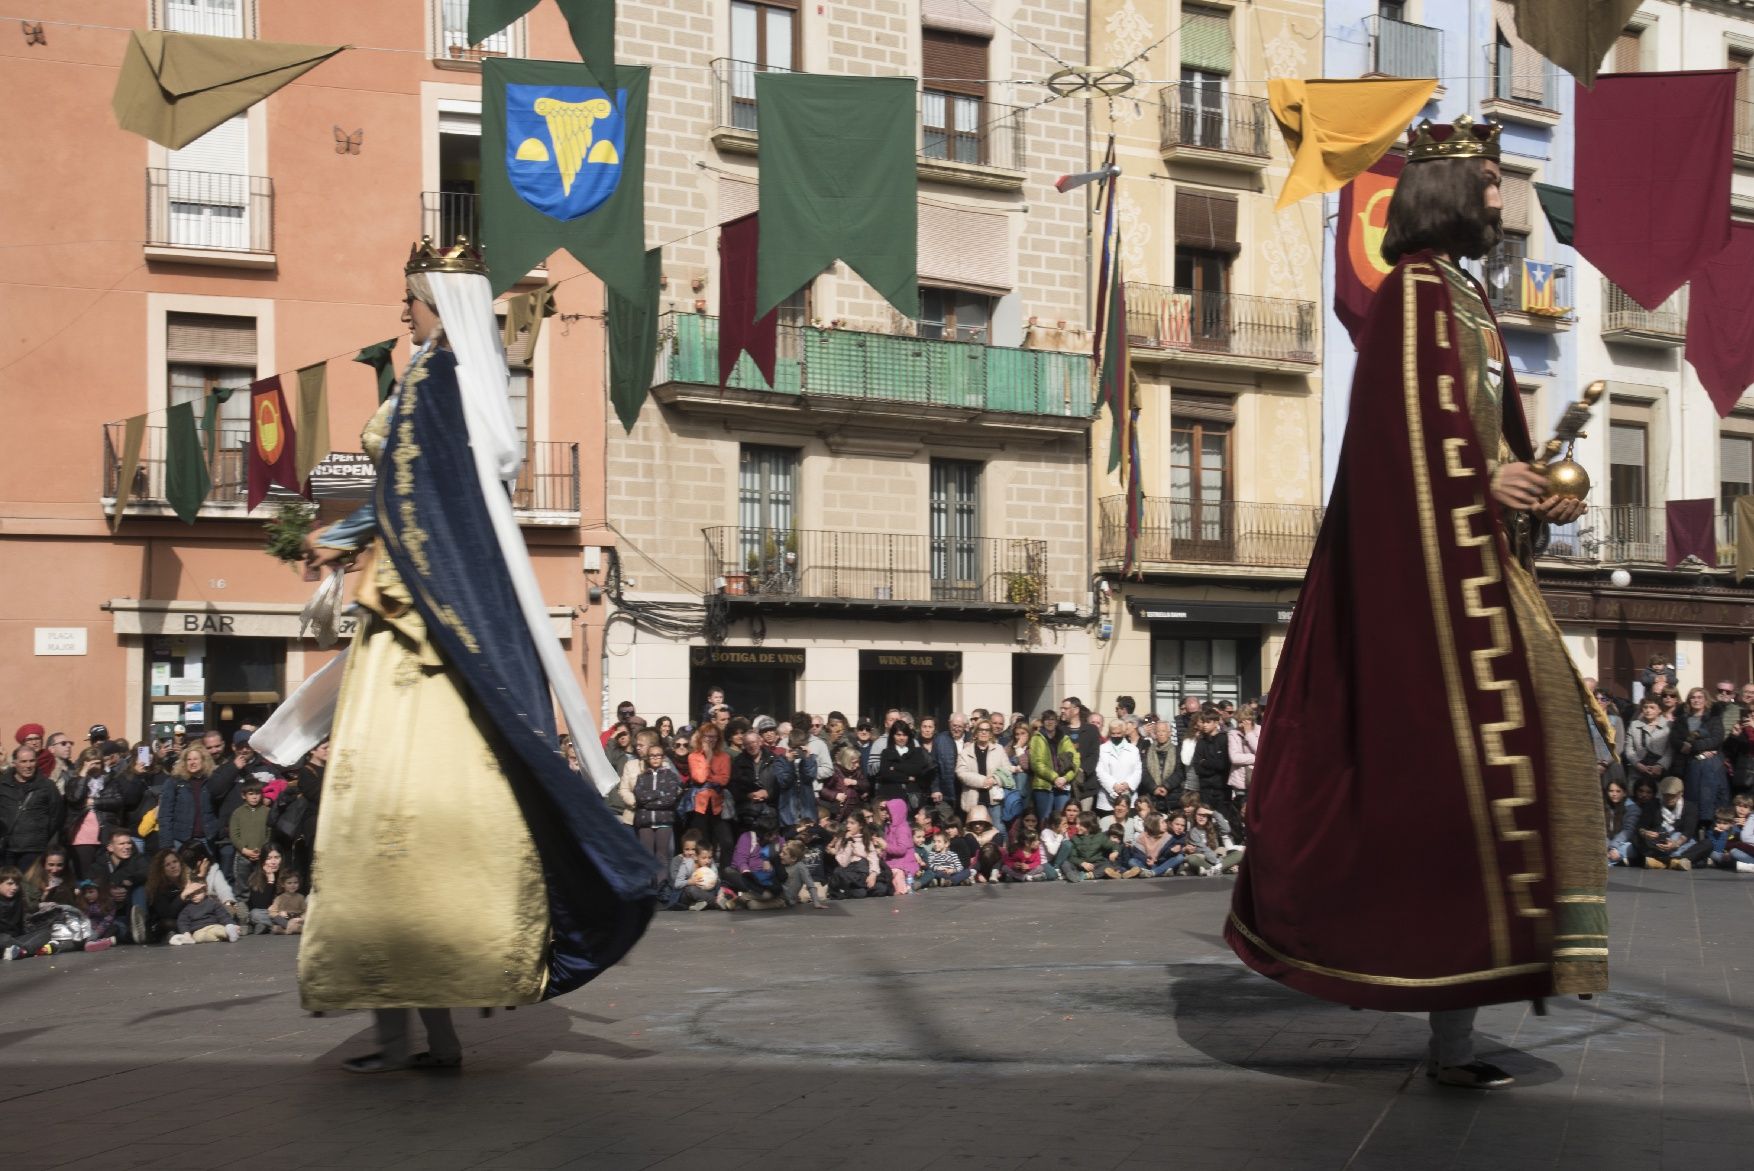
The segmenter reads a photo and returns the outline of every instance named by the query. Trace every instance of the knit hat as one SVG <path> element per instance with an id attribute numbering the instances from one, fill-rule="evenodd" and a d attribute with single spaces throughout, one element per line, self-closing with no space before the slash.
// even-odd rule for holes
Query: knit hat
<path id="1" fill-rule="evenodd" d="M 762 715 L 756 717 L 752 725 L 753 730 L 760 732 L 777 728 L 777 722 L 770 716 Z"/>
<path id="2" fill-rule="evenodd" d="M 32 736 L 43 738 L 46 734 L 42 724 L 27 723 L 19 727 L 15 733 L 15 742 L 21 744 Z"/>

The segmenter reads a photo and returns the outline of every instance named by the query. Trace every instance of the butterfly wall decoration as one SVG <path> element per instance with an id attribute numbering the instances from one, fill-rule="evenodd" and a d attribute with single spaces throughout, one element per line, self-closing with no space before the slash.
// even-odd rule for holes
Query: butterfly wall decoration
<path id="1" fill-rule="evenodd" d="M 42 22 L 20 21 L 21 27 L 27 46 L 42 45 L 47 44 Z"/>
<path id="2" fill-rule="evenodd" d="M 349 136 L 339 125 L 334 125 L 333 130 L 335 142 L 335 151 L 339 154 L 359 154 L 362 148 L 364 132 L 363 128 L 357 129 Z"/>

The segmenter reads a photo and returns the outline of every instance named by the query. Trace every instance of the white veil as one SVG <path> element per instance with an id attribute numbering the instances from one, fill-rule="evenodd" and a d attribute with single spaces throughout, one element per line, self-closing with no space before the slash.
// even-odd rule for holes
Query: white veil
<path id="1" fill-rule="evenodd" d="M 480 274 L 430 272 L 426 275 L 447 340 L 457 360 L 457 379 L 478 477 L 494 532 L 519 604 L 519 613 L 534 643 L 585 775 L 606 795 L 620 780 L 603 751 L 595 721 L 590 717 L 580 687 L 551 628 L 545 604 L 506 488 L 516 480 L 522 457 L 509 400 L 509 376 L 488 278 Z M 276 764 L 291 765 L 326 735 L 332 723 L 346 653 L 309 678 L 253 735 L 251 745 Z"/>

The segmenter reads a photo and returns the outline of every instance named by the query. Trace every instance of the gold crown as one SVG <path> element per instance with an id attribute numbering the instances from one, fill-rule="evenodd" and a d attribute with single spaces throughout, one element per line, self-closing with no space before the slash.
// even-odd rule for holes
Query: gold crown
<path id="1" fill-rule="evenodd" d="M 1448 158 L 1479 158 L 1496 160 L 1500 158 L 1500 136 L 1503 125 L 1490 118 L 1479 124 L 1464 112 L 1448 126 L 1422 120 L 1410 135 L 1408 162 Z"/>
<path id="2" fill-rule="evenodd" d="M 488 270 L 480 249 L 464 235 L 458 235 L 454 244 L 447 248 L 435 247 L 430 236 L 424 236 L 412 247 L 404 273 L 433 272 L 486 274 Z"/>

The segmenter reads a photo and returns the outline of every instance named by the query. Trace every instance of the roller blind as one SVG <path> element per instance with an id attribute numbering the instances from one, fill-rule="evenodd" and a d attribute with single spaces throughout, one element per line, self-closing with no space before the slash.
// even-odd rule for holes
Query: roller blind
<path id="1" fill-rule="evenodd" d="M 922 85 L 928 89 L 984 96 L 988 74 L 989 41 L 984 37 L 924 27 L 922 31 Z"/>
<path id="2" fill-rule="evenodd" d="M 1231 396 L 1172 389 L 1171 398 L 1171 414 L 1174 419 L 1197 419 L 1210 422 L 1234 423 L 1236 419 L 1235 399 Z"/>
<path id="3" fill-rule="evenodd" d="M 1720 437 L 1720 482 L 1727 484 L 1754 484 L 1754 439 L 1746 436 L 1726 435 Z"/>
<path id="4" fill-rule="evenodd" d="M 1010 226 L 1006 216 L 954 209 L 923 203 L 918 208 L 919 279 L 935 284 L 1001 293 L 1009 292 L 1013 285 Z"/>
<path id="5" fill-rule="evenodd" d="M 1531 210 L 1533 199 L 1532 181 L 1528 175 L 1505 170 L 1502 174 L 1501 185 L 1501 194 L 1503 205 L 1502 217 L 1503 227 L 1508 231 L 1526 233 L 1532 229 Z"/>
<path id="6" fill-rule="evenodd" d="M 927 28 L 967 33 L 990 38 L 995 33 L 995 22 L 985 9 L 970 0 L 921 0 L 921 23 Z"/>
<path id="7" fill-rule="evenodd" d="M 1176 242 L 1178 246 L 1224 252 L 1240 251 L 1236 239 L 1238 204 L 1236 196 L 1211 194 L 1177 187 L 1175 203 L 1175 222 Z"/>
<path id="8" fill-rule="evenodd" d="M 169 151 L 167 168 L 174 170 L 241 175 L 248 173 L 248 116 L 238 115 L 220 124 L 182 149 Z"/>
<path id="9" fill-rule="evenodd" d="M 169 363 L 255 367 L 257 359 L 256 329 L 255 320 L 249 317 L 172 313 L 167 318 L 166 356 Z"/>
<path id="10" fill-rule="evenodd" d="M 1645 463 L 1646 447 L 1646 431 L 1644 427 L 1633 424 L 1617 424 L 1611 424 L 1610 443 L 1610 464 L 1643 467 Z"/>
<path id="11" fill-rule="evenodd" d="M 1621 32 L 1615 42 L 1612 60 L 1613 72 L 1636 72 L 1641 69 L 1642 57 L 1642 40 L 1640 31 L 1628 29 Z"/>
<path id="12" fill-rule="evenodd" d="M 1230 74 L 1233 70 L 1234 49 L 1231 37 L 1228 11 L 1184 6 L 1180 34 L 1182 66 L 1220 74 Z"/>

